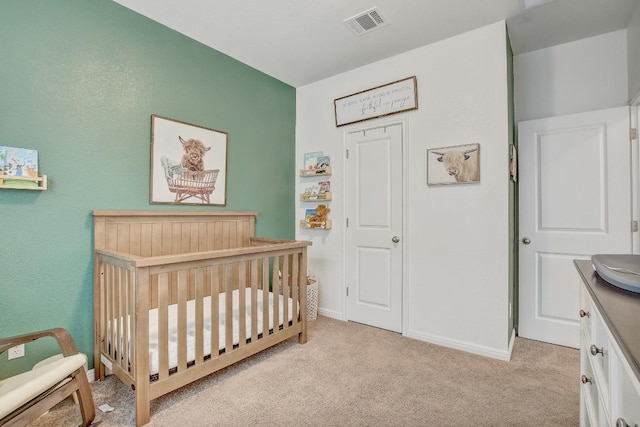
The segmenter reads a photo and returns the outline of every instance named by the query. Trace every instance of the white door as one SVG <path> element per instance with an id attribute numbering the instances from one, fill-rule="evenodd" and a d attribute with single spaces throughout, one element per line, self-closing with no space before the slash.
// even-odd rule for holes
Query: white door
<path id="1" fill-rule="evenodd" d="M 579 344 L 579 276 L 573 264 L 573 259 L 590 259 L 591 255 L 601 253 L 631 253 L 631 167 L 628 107 L 617 108 L 565 116 L 522 122 L 518 124 L 519 168 L 519 227 L 520 247 L 519 292 L 519 336 L 577 348 Z"/>
<path id="2" fill-rule="evenodd" d="M 348 221 L 347 232 L 347 316 L 350 320 L 398 332 L 402 331 L 402 255 L 403 251 L 402 230 L 403 225 L 402 170 L 402 126 L 397 124 L 347 134 L 346 142 L 348 151 L 346 209 Z"/>

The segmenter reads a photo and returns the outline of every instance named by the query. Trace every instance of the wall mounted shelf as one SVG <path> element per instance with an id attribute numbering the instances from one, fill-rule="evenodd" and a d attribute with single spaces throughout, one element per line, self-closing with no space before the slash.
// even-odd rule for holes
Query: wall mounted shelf
<path id="1" fill-rule="evenodd" d="M 331 175 L 332 171 L 331 167 L 327 165 L 327 167 L 316 169 L 300 169 L 299 172 L 299 176 L 304 177 L 322 176 L 326 176 Z"/>
<path id="2" fill-rule="evenodd" d="M 47 189 L 48 184 L 47 175 L 42 175 L 44 176 L 34 178 L 30 177 L 26 177 L 7 175 L 0 174 L 0 189 L 10 189 L 33 190 L 38 190 L 42 191 Z M 19 181 L 25 181 L 23 183 Z M 31 184 L 35 182 L 35 185 Z"/>
<path id="3" fill-rule="evenodd" d="M 331 192 L 324 192 L 326 193 L 318 194 L 300 194 L 300 201 L 314 202 L 319 201 L 331 201 L 332 197 L 332 196 Z"/>
<path id="4" fill-rule="evenodd" d="M 322 229 L 327 230 L 332 228 L 332 221 L 330 220 L 320 222 L 301 220 L 300 219 L 299 224 L 300 228 L 307 229 Z"/>

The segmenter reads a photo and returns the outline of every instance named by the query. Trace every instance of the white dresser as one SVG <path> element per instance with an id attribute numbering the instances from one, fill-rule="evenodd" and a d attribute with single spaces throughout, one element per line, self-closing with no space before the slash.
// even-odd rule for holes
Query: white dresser
<path id="1" fill-rule="evenodd" d="M 617 288 L 602 280 L 593 269 L 590 261 L 574 260 L 583 282 L 580 292 L 581 339 L 580 343 L 581 359 L 581 387 L 580 426 L 625 426 L 640 427 L 640 295 Z"/>

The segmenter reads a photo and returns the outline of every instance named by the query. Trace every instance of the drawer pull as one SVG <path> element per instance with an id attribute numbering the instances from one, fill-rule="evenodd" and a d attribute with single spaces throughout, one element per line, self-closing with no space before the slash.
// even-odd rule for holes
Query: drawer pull
<path id="1" fill-rule="evenodd" d="M 583 375 L 582 374 L 581 379 L 582 384 L 592 383 L 592 380 L 585 375 Z"/>
<path id="2" fill-rule="evenodd" d="M 598 354 L 602 354 L 600 355 L 604 356 L 604 348 L 599 348 L 595 345 L 594 344 L 590 346 L 590 352 L 593 356 L 597 356 Z"/>
<path id="3" fill-rule="evenodd" d="M 586 311 L 582 309 L 581 309 L 579 313 L 580 318 L 589 317 L 590 317 L 590 312 Z"/>

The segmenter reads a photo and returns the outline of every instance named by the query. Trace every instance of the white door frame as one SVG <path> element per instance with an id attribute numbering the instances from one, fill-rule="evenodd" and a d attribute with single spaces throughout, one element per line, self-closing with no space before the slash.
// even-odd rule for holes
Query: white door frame
<path id="1" fill-rule="evenodd" d="M 410 234 L 408 229 L 409 217 L 409 200 L 407 196 L 410 189 L 408 184 L 409 170 L 408 152 L 409 154 L 408 124 L 406 120 L 401 120 L 397 121 L 387 121 L 370 124 L 351 129 L 345 129 L 343 132 L 343 155 L 346 156 L 348 134 L 360 132 L 368 130 L 397 125 L 401 125 L 402 145 L 402 198 L 403 208 L 402 219 L 403 219 L 401 244 L 403 253 L 402 268 L 402 336 L 408 330 L 409 322 L 408 304 L 409 298 L 409 287 L 410 279 L 409 274 L 410 270 L 408 253 L 410 245 Z M 343 272 L 343 280 L 342 303 L 345 322 L 349 319 L 347 303 L 346 289 L 348 277 L 349 260 L 346 256 L 348 252 L 347 243 L 347 232 L 345 223 L 345 231 L 343 234 L 343 253 L 345 257 Z M 346 197 L 347 187 L 346 172 L 347 162 L 345 162 L 345 167 L 342 194 L 343 194 L 345 218 L 347 211 L 347 201 Z"/>
<path id="2" fill-rule="evenodd" d="M 640 149 L 639 144 L 640 138 L 636 134 L 636 138 L 631 140 L 631 167 L 632 211 L 631 216 L 633 221 L 640 223 Z M 630 109 L 630 127 L 636 129 L 636 132 L 640 132 L 640 92 L 637 96 L 631 103 Z M 632 250 L 633 254 L 640 254 L 640 232 L 632 232 Z"/>

